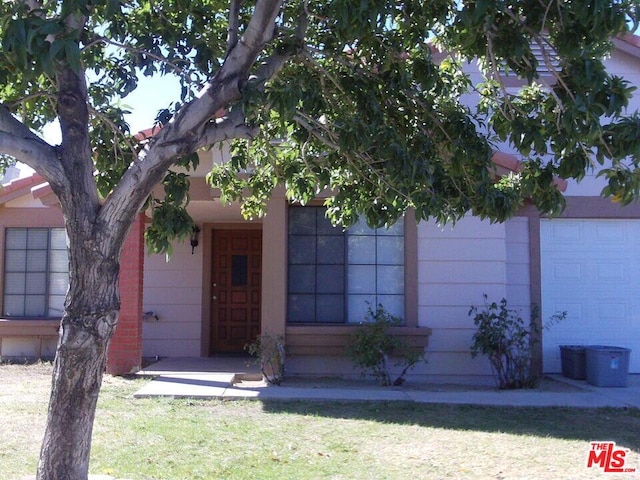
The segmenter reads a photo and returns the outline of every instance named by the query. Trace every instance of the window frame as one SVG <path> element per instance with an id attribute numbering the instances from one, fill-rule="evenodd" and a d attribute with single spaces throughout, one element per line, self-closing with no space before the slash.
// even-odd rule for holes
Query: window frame
<path id="1" fill-rule="evenodd" d="M 341 265 L 343 269 L 341 293 L 335 295 L 342 297 L 342 319 L 338 321 L 315 321 L 317 317 L 317 302 L 314 297 L 314 310 L 313 321 L 291 321 L 290 299 L 291 291 L 291 257 L 290 245 L 292 236 L 308 236 L 313 238 L 314 249 L 319 236 L 323 236 L 319 231 L 317 224 L 313 234 L 305 233 L 292 233 L 290 229 L 290 212 L 291 208 L 314 209 L 314 218 L 322 214 L 323 204 L 314 202 L 307 206 L 303 206 L 296 204 L 288 204 L 286 215 L 286 249 L 285 264 L 286 268 L 285 321 L 287 328 L 304 327 L 350 327 L 360 324 L 357 320 L 349 321 L 349 297 L 358 294 L 349 290 L 349 267 L 362 265 L 374 266 L 377 278 L 380 267 L 401 266 L 403 270 L 402 275 L 402 293 L 393 293 L 394 296 L 402 296 L 402 314 L 403 326 L 415 326 L 417 322 L 417 270 L 416 265 L 417 247 L 416 243 L 417 231 L 417 224 L 410 220 L 411 215 L 405 215 L 403 219 L 402 234 L 389 235 L 371 230 L 366 232 L 344 231 L 339 233 L 343 249 Z M 355 237 L 374 237 L 375 260 L 374 264 L 355 262 L 349 263 L 349 239 Z M 379 261 L 379 253 L 377 246 L 380 238 L 390 238 L 394 237 L 402 239 L 402 263 L 387 264 Z M 376 280 L 376 292 L 368 295 L 374 295 L 376 299 L 375 303 L 380 303 L 378 297 L 390 294 L 380 291 Z M 318 275 L 316 270 L 313 276 L 316 287 L 311 295 L 317 298 L 318 294 L 317 289 Z M 318 253 L 314 252 L 314 268 L 318 265 Z M 375 309 L 376 305 L 371 305 L 371 309 Z M 299 263 L 293 262 L 294 266 Z"/>
<path id="2" fill-rule="evenodd" d="M 63 312 L 53 315 L 52 311 L 55 307 L 51 301 L 53 296 L 51 287 L 52 275 L 66 273 L 67 280 L 64 294 L 54 294 L 58 297 L 66 297 L 68 287 L 68 276 L 69 272 L 68 257 L 68 248 L 65 244 L 65 249 L 59 248 L 53 248 L 52 235 L 55 230 L 66 235 L 64 227 L 55 225 L 51 226 L 33 225 L 12 225 L 2 227 L 2 294 L 0 298 L 1 317 L 7 321 L 50 320 L 59 320 Z M 6 296 L 12 294 L 7 294 L 7 273 L 20 273 L 21 271 L 8 272 L 8 257 L 11 251 L 25 251 L 25 274 L 29 273 L 27 266 L 29 250 L 30 251 L 45 251 L 45 270 L 37 273 L 44 273 L 44 292 L 34 295 L 44 299 L 44 311 L 40 314 L 32 314 L 25 311 L 23 315 L 6 315 Z M 46 231 L 46 249 L 30 249 L 27 243 L 21 248 L 9 249 L 7 239 L 11 230 L 25 230 L 27 234 L 25 238 L 28 243 L 29 231 L 42 230 Z M 66 271 L 52 270 L 52 253 L 56 251 L 66 251 Z M 24 303 L 28 294 L 25 282 L 25 289 L 23 293 L 13 295 L 23 297 Z"/>

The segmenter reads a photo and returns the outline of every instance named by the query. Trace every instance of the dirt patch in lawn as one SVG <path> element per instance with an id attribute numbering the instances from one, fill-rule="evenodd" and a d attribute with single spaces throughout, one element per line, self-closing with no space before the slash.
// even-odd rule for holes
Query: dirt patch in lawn
<path id="1" fill-rule="evenodd" d="M 0 403 L 11 400 L 19 397 L 23 402 L 34 402 L 39 401 L 43 398 L 48 398 L 51 386 L 52 366 L 51 362 L 21 363 L 22 364 L 2 362 L 0 368 Z"/>

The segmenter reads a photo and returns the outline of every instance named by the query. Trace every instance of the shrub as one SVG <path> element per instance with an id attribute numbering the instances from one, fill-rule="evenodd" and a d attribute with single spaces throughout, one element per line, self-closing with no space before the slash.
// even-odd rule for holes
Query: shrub
<path id="1" fill-rule="evenodd" d="M 262 374 L 265 380 L 270 384 L 280 385 L 284 376 L 285 366 L 285 359 L 284 338 L 280 335 L 275 336 L 268 334 L 264 334 L 258 336 L 254 342 L 245 346 L 248 353 L 256 357 Z"/>
<path id="2" fill-rule="evenodd" d="M 375 314 L 370 307 L 360 329 L 352 335 L 347 350 L 347 354 L 356 367 L 360 368 L 364 377 L 368 372 L 384 386 L 392 385 L 397 386 L 404 383 L 404 377 L 419 361 L 425 361 L 423 352 L 418 351 L 397 337 L 388 332 L 388 328 L 402 324 L 401 319 L 388 313 L 382 305 L 378 305 Z M 395 360 L 393 366 L 402 368 L 400 374 L 392 381 L 390 369 L 390 360 L 392 356 Z"/>
<path id="3" fill-rule="evenodd" d="M 503 298 L 500 303 L 487 304 L 487 295 L 484 295 L 485 303 L 484 308 L 481 312 L 476 306 L 472 306 L 469 312 L 469 316 L 474 315 L 474 320 L 477 330 L 473 337 L 473 344 L 471 348 L 471 354 L 474 358 L 479 354 L 487 355 L 499 389 L 533 388 L 537 385 L 538 377 L 532 373 L 531 366 L 532 352 L 536 341 L 532 336 L 532 332 L 536 332 L 534 320 L 537 315 L 537 308 L 533 309 L 531 319 L 527 327 L 517 311 L 507 308 L 507 300 Z M 559 322 L 566 317 L 566 311 L 553 316 L 548 325 Z"/>

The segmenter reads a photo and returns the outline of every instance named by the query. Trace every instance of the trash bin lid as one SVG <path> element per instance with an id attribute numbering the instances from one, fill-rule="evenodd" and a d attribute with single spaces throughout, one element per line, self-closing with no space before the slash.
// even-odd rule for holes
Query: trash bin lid
<path id="1" fill-rule="evenodd" d="M 594 345 L 590 345 L 586 347 L 588 349 L 600 351 L 624 352 L 629 352 L 632 350 L 631 349 L 624 347 L 612 346 Z"/>

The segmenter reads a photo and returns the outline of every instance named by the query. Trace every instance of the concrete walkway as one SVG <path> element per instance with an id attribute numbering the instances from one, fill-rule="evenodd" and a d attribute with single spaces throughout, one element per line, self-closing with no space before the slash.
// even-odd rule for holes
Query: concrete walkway
<path id="1" fill-rule="evenodd" d="M 179 398 L 222 399 L 234 400 L 247 399 L 272 400 L 359 401 L 411 401 L 419 403 L 435 403 L 510 406 L 526 406 L 541 407 L 560 406 L 590 408 L 599 407 L 640 408 L 640 375 L 629 375 L 628 387 L 606 388 L 592 386 L 583 381 L 572 380 L 559 376 L 550 376 L 551 380 L 561 382 L 558 389 L 505 391 L 460 387 L 448 389 L 437 386 L 433 388 L 389 387 L 367 387 L 357 383 L 336 388 L 330 386 L 316 387 L 312 383 L 304 387 L 296 386 L 268 386 L 258 380 L 261 378 L 255 366 L 247 366 L 247 359 L 172 358 L 162 360 L 141 371 L 139 375 L 154 377 L 151 381 L 133 395 L 137 398 L 164 396 Z"/>

